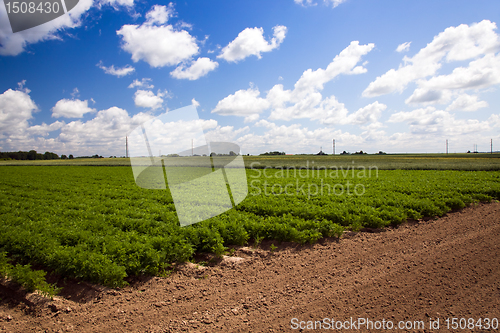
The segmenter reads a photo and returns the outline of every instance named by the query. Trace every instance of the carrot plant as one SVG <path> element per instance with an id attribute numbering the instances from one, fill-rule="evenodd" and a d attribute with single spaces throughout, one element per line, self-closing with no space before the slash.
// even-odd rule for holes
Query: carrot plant
<path id="1" fill-rule="evenodd" d="M 196 252 L 211 252 L 221 256 L 230 245 L 245 245 L 252 241 L 268 239 L 311 244 L 324 237 L 341 237 L 345 229 L 358 230 L 364 227 L 381 228 L 424 217 L 442 216 L 451 210 L 463 208 L 475 202 L 500 199 L 500 171 L 400 170 L 374 170 L 370 176 L 359 173 L 360 169 L 322 169 L 318 172 L 276 169 L 247 169 L 249 195 L 237 207 L 211 219 L 186 227 L 180 227 L 172 198 L 168 190 L 149 190 L 136 187 L 130 166 L 0 166 L 0 250 L 27 263 L 37 263 L 59 274 L 116 287 L 124 285 L 126 276 L 146 274 L 161 275 L 170 271 L 173 263 L 190 260 Z"/>

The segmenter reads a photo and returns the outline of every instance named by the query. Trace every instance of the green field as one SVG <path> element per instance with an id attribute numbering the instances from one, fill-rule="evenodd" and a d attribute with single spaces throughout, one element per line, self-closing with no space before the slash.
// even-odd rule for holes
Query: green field
<path id="1" fill-rule="evenodd" d="M 488 171 L 493 170 L 500 170 L 500 153 L 495 153 L 491 154 L 487 153 L 469 154 L 464 153 L 462 154 L 398 154 L 376 155 L 329 155 L 325 156 L 309 155 L 253 156 L 244 156 L 245 164 L 248 169 L 253 164 L 254 168 L 273 167 L 305 167 L 320 166 L 333 167 L 345 167 L 354 165 L 359 166 L 377 166 L 379 170 L 393 170 L 397 169 L 414 170 L 473 170 L 477 171 L 484 170 Z M 89 158 L 79 158 L 70 160 L 44 160 L 24 161 L 8 160 L 4 161 L 0 160 L 0 166 L 5 165 L 69 165 L 92 166 L 130 166 L 130 160 L 127 158 L 101 158 L 97 159 Z M 194 162 L 197 157 L 193 157 Z"/>
<path id="2" fill-rule="evenodd" d="M 234 209 L 205 221 L 186 227 L 179 226 L 172 198 L 168 190 L 146 190 L 135 185 L 132 170 L 124 159 L 73 160 L 69 166 L 67 161 L 57 161 L 60 165 L 33 165 L 48 161 L 17 162 L 18 166 L 0 165 L 0 254 L 5 252 L 12 262 L 23 264 L 33 264 L 58 274 L 112 286 L 121 286 L 127 276 L 146 274 L 161 274 L 170 268 L 172 263 L 190 260 L 196 252 L 224 253 L 228 246 L 250 244 L 266 239 L 304 243 L 312 243 L 323 237 L 339 237 L 345 229 L 358 230 L 363 227 L 381 228 L 402 223 L 408 219 L 441 216 L 453 209 L 459 209 L 478 201 L 500 200 L 500 171 L 466 171 L 471 170 L 500 170 L 497 155 L 481 154 L 451 155 L 316 156 L 245 157 L 249 190 L 247 198 Z M 409 169 L 423 169 L 432 165 L 454 170 L 387 170 L 397 166 Z M 76 165 L 82 161 L 86 163 L 100 163 L 114 167 Z"/>

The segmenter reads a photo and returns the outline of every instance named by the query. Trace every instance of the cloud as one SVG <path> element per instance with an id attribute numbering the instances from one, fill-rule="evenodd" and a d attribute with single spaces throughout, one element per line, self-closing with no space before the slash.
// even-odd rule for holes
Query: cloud
<path id="1" fill-rule="evenodd" d="M 156 95 L 151 91 L 141 90 L 137 90 L 134 96 L 134 102 L 137 107 L 149 108 L 155 110 L 162 107 L 164 101 L 162 97 L 166 96 L 166 93 L 162 93 L 160 90 Z"/>
<path id="2" fill-rule="evenodd" d="M 68 118 L 82 118 L 84 114 L 89 113 L 95 112 L 96 110 L 88 106 L 88 101 L 86 100 L 83 101 L 78 99 L 63 99 L 58 101 L 52 109 L 52 117 L 57 118 L 63 117 Z"/>
<path id="3" fill-rule="evenodd" d="M 42 123 L 42 125 L 35 125 L 28 128 L 27 127 L 27 131 L 30 135 L 47 136 L 50 132 L 61 129 L 65 124 L 66 123 L 59 121 L 57 121 L 49 125 Z"/>
<path id="4" fill-rule="evenodd" d="M 7 150 L 27 150 L 34 149 L 38 151 L 51 151 L 59 154 L 92 155 L 97 153 L 101 155 L 125 155 L 125 135 L 140 124 L 152 118 L 150 114 L 140 113 L 130 117 L 126 110 L 116 107 L 98 111 L 94 118 L 84 122 L 80 120 L 72 121 L 66 124 L 60 120 L 50 124 L 43 123 L 39 125 L 29 126 L 28 121 L 32 116 L 34 110 L 34 104 L 24 92 L 13 93 L 9 90 L 0 95 L 0 117 L 4 117 L 6 111 L 16 119 L 8 118 L 8 123 L 0 120 L 0 145 Z M 56 137 L 46 138 L 49 133 L 57 130 L 61 131 Z M 12 98 L 16 101 L 15 108 L 11 108 L 10 102 Z M 10 128 L 6 126 L 12 121 Z"/>
<path id="5" fill-rule="evenodd" d="M 375 45 L 371 43 L 364 45 L 359 45 L 359 41 L 352 41 L 348 47 L 341 51 L 325 69 L 320 68 L 314 71 L 311 69 L 306 70 L 295 84 L 294 93 L 300 96 L 307 94 L 313 91 L 322 90 L 324 84 L 330 81 L 341 74 L 360 74 L 364 73 L 368 70 L 361 66 L 355 66 L 360 62 L 361 58 L 373 49 Z"/>
<path id="6" fill-rule="evenodd" d="M 72 97 L 75 98 L 79 98 L 80 94 L 78 88 L 75 87 L 73 90 L 73 92 L 71 94 Z"/>
<path id="7" fill-rule="evenodd" d="M 262 98 L 258 89 L 252 87 L 246 90 L 240 90 L 220 101 L 212 112 L 224 115 L 234 115 L 246 117 L 244 122 L 251 122 L 259 119 L 255 116 L 267 109 L 271 109 L 270 120 L 288 120 L 306 118 L 318 121 L 323 124 L 341 124 L 347 122 L 348 111 L 343 104 L 338 101 L 334 95 L 324 99 L 320 92 L 325 84 L 341 74 L 360 74 L 366 72 L 366 68 L 358 64 L 363 56 L 373 49 L 374 44 L 360 45 L 358 41 L 352 41 L 350 45 L 340 52 L 325 69 L 320 68 L 316 70 L 309 69 L 303 72 L 302 76 L 296 82 L 293 90 L 285 90 L 282 84 L 274 85 L 267 93 L 266 98 Z M 378 106 L 384 105 L 372 103 Z M 359 118 L 348 118 L 353 120 Z"/>
<path id="8" fill-rule="evenodd" d="M 107 74 L 113 75 L 119 77 L 125 76 L 135 71 L 135 68 L 129 65 L 127 65 L 121 68 L 115 68 L 113 64 L 109 67 L 104 66 L 101 61 L 96 65 L 100 68 Z"/>
<path id="9" fill-rule="evenodd" d="M 277 120 L 277 119 L 288 120 L 302 118 L 307 118 L 320 121 L 325 124 L 332 124 L 337 123 L 347 116 L 347 108 L 333 96 L 324 99 L 320 92 L 323 90 L 325 84 L 343 73 L 347 75 L 364 73 L 368 70 L 362 66 L 358 65 L 362 57 L 374 48 L 374 44 L 360 45 L 358 41 L 352 41 L 350 45 L 340 52 L 325 69 L 320 68 L 316 70 L 309 69 L 305 71 L 295 84 L 293 90 L 284 90 L 281 84 L 275 85 L 268 93 L 267 98 L 273 107 L 271 112 L 270 119 Z"/>
<path id="10" fill-rule="evenodd" d="M 481 108 L 484 108 L 489 106 L 486 101 L 478 101 L 478 96 L 473 96 L 466 94 L 462 94 L 452 102 L 446 109 L 446 111 L 462 110 L 463 111 L 475 111 Z"/>
<path id="11" fill-rule="evenodd" d="M 314 6 L 318 5 L 312 0 L 294 0 L 295 3 L 300 5 L 304 7 Z M 329 5 L 331 4 L 333 8 L 334 8 L 343 3 L 347 1 L 348 0 L 323 0 L 324 4 Z"/>
<path id="12" fill-rule="evenodd" d="M 175 13 L 173 3 L 169 3 L 168 8 L 167 6 L 155 5 L 152 8 L 146 15 L 146 24 L 150 25 L 155 24 L 164 24 L 168 21 L 170 17 L 173 17 Z"/>
<path id="13" fill-rule="evenodd" d="M 76 6 L 70 11 L 71 15 L 63 15 L 53 20 L 32 28 L 22 31 L 13 34 L 9 24 L 9 20 L 3 6 L 1 6 L 0 15 L 0 55 L 9 56 L 15 56 L 25 51 L 25 48 L 30 44 L 34 44 L 43 41 L 57 39 L 62 39 L 56 34 L 60 31 L 77 27 L 81 25 L 81 19 L 84 13 L 88 11 L 93 4 L 93 0 L 80 0 Z"/>
<path id="14" fill-rule="evenodd" d="M 20 135 L 29 125 L 27 121 L 33 117 L 33 113 L 38 111 L 38 108 L 29 95 L 29 90 L 23 91 L 9 89 L 0 95 L 0 138 L 3 138 Z"/>
<path id="15" fill-rule="evenodd" d="M 211 71 L 212 71 L 218 67 L 218 63 L 209 59 L 210 58 L 202 57 L 191 63 L 189 67 L 186 68 L 184 64 L 179 65 L 175 70 L 170 73 L 174 78 L 181 79 L 195 80 L 206 75 Z"/>
<path id="16" fill-rule="evenodd" d="M 323 1 L 327 4 L 330 4 L 330 2 L 333 8 L 334 8 L 347 1 L 348 0 L 325 0 Z"/>
<path id="17" fill-rule="evenodd" d="M 434 76 L 427 80 L 418 80 L 417 83 L 418 86 L 413 93 L 405 102 L 408 104 L 446 104 L 451 100 L 453 94 L 461 93 L 462 91 L 474 89 L 474 90 L 486 88 L 500 84 L 500 55 L 488 54 L 481 58 L 470 62 L 467 67 L 458 67 L 454 69 L 451 74 L 445 75 Z"/>
<path id="18" fill-rule="evenodd" d="M 262 98 L 258 97 L 260 95 L 260 91 L 256 88 L 251 87 L 246 90 L 239 90 L 233 94 L 226 97 L 223 100 L 219 101 L 212 113 L 216 113 L 222 115 L 230 115 L 243 116 L 247 117 L 251 115 L 260 113 L 269 107 L 269 102 Z"/>
<path id="19" fill-rule="evenodd" d="M 150 78 L 144 78 L 140 81 L 137 79 L 136 79 L 127 87 L 129 88 L 142 87 L 148 89 L 153 89 L 154 87 L 155 86 L 149 83 L 150 82 L 153 80 Z"/>
<path id="20" fill-rule="evenodd" d="M 119 10 L 119 6 L 132 7 L 134 6 L 134 0 L 99 0 L 99 4 L 97 5 L 108 5 L 112 6 L 115 10 Z"/>
<path id="21" fill-rule="evenodd" d="M 304 127 L 300 124 L 282 125 L 278 125 L 267 120 L 260 120 L 254 125 L 263 129 L 262 134 L 249 133 L 238 138 L 236 142 L 246 147 L 245 151 L 254 152 L 276 151 L 274 150 L 284 151 L 288 153 L 304 153 L 319 152 L 321 144 L 325 148 L 326 144 L 331 145 L 332 139 L 335 138 L 337 143 L 348 142 L 353 145 L 360 144 L 364 141 L 362 137 L 326 127 L 311 129 Z"/>
<path id="22" fill-rule="evenodd" d="M 237 129 L 233 126 L 222 126 L 218 125 L 216 121 L 212 120 L 217 125 L 205 131 L 205 136 L 208 142 L 234 142 L 238 136 L 249 131 L 249 127 L 247 126 Z M 240 147 L 245 146 L 240 143 Z"/>
<path id="23" fill-rule="evenodd" d="M 22 150 L 52 151 L 61 154 L 72 154 L 76 156 L 97 154 L 105 156 L 114 155 L 121 156 L 125 155 L 125 137 L 131 130 L 145 121 L 149 120 L 154 117 L 147 113 L 139 113 L 133 116 L 129 115 L 127 111 L 115 106 L 105 110 L 98 111 L 92 119 L 86 121 L 77 120 L 67 123 L 58 120 L 50 124 L 43 123 L 39 125 L 30 126 L 29 121 L 37 110 L 36 104 L 31 100 L 28 89 L 24 88 L 24 83 L 20 83 L 19 90 L 8 90 L 0 95 L 0 146 L 7 151 Z M 232 126 L 221 126 L 214 120 L 198 120 L 210 141 L 233 141 L 249 132 L 249 127 L 236 128 Z M 57 136 L 47 137 L 50 132 L 59 131 Z M 181 131 L 190 130 L 187 128 L 179 127 L 172 130 Z M 191 103 L 197 104 L 194 98 Z M 171 137 L 174 131 L 168 133 Z"/>
<path id="24" fill-rule="evenodd" d="M 191 102 L 193 106 L 198 107 L 200 106 L 200 104 L 194 97 Z"/>
<path id="25" fill-rule="evenodd" d="M 136 62 L 143 60 L 153 67 L 173 66 L 189 60 L 200 51 L 199 50 L 195 37 L 191 36 L 186 30 L 180 30 L 176 29 L 171 25 L 165 25 L 167 19 L 173 15 L 171 7 L 167 8 L 164 6 L 155 5 L 146 15 L 147 21 L 141 25 L 124 25 L 116 33 L 122 37 L 122 49 L 132 55 L 132 60 Z"/>
<path id="26" fill-rule="evenodd" d="M 444 104 L 449 102 L 452 96 L 451 90 L 431 90 L 424 88 L 416 88 L 411 96 L 405 100 L 405 104 L 422 104 L 426 105 L 431 104 Z"/>
<path id="27" fill-rule="evenodd" d="M 488 54 L 481 58 L 470 62 L 468 67 L 461 67 L 455 68 L 451 74 L 435 76 L 426 81 L 417 82 L 419 86 L 429 89 L 473 89 L 486 88 L 500 83 L 500 55 Z"/>
<path id="28" fill-rule="evenodd" d="M 301 5 L 305 7 L 311 6 L 315 6 L 317 4 L 312 0 L 294 0 L 295 3 Z"/>
<path id="29" fill-rule="evenodd" d="M 262 28 L 247 28 L 240 32 L 237 37 L 221 50 L 221 54 L 216 57 L 221 58 L 229 62 L 237 62 L 244 59 L 249 56 L 254 55 L 260 59 L 263 52 L 269 52 L 279 47 L 279 46 L 283 41 L 286 35 L 287 29 L 285 26 L 278 25 L 273 28 L 273 37 L 270 43 L 266 41 L 263 35 L 264 31 Z"/>
<path id="30" fill-rule="evenodd" d="M 405 90 L 409 83 L 435 75 L 441 67 L 443 62 L 463 61 L 485 55 L 482 59 L 475 60 L 470 63 L 469 70 L 459 69 L 453 74 L 442 77 L 431 78 L 428 83 L 424 80 L 418 81 L 420 87 L 427 88 L 441 84 L 441 87 L 482 87 L 497 81 L 492 76 L 499 61 L 493 54 L 500 49 L 500 38 L 495 32 L 496 24 L 486 20 L 470 25 L 463 24 L 457 27 L 450 27 L 434 37 L 433 41 L 423 48 L 413 58 L 403 57 L 404 64 L 397 69 L 391 69 L 387 72 L 370 83 L 363 93 L 363 97 L 373 97 Z M 484 69 L 468 79 L 463 75 L 470 75 L 472 71 L 471 67 Z"/>
<path id="31" fill-rule="evenodd" d="M 253 114 L 244 118 L 244 123 L 254 122 L 258 120 L 260 117 L 260 115 L 258 114 Z"/>
<path id="32" fill-rule="evenodd" d="M 139 113 L 131 117 L 128 114 L 126 110 L 116 107 L 111 108 L 99 111 L 93 119 L 83 122 L 79 120 L 71 122 L 63 126 L 55 144 L 59 151 L 63 146 L 65 151 L 75 153 L 81 155 L 88 154 L 86 155 L 94 154 L 125 155 L 125 137 L 127 133 L 140 124 L 152 118 L 152 116 L 144 113 Z"/>
<path id="33" fill-rule="evenodd" d="M 387 106 L 377 101 L 364 107 L 359 109 L 355 112 L 347 116 L 344 122 L 346 124 L 350 124 L 361 125 L 369 123 L 375 123 L 380 118 L 381 114 L 387 107 Z"/>
<path id="34" fill-rule="evenodd" d="M 402 53 L 400 52 L 405 52 L 409 51 L 409 50 L 411 43 L 412 42 L 406 42 L 404 43 L 403 43 L 399 45 L 398 46 L 396 50 L 397 52 Z"/>
<path id="35" fill-rule="evenodd" d="M 323 151 L 330 153 L 332 139 L 336 140 L 337 152 L 344 150 L 351 151 L 359 150 L 376 152 L 380 150 L 397 152 L 414 151 L 438 151 L 444 147 L 444 139 L 450 139 L 451 145 L 450 152 L 456 149 L 456 142 L 479 142 L 483 139 L 489 141 L 491 131 L 500 128 L 500 114 L 493 114 L 487 120 L 481 121 L 474 119 L 457 119 L 449 112 L 430 107 L 418 109 L 408 112 L 397 112 L 389 118 L 388 122 L 410 127 L 407 132 L 395 133 L 389 136 L 382 129 L 384 125 L 378 122 L 386 108 L 385 104 L 374 102 L 351 113 L 333 96 L 321 100 L 324 110 L 337 109 L 335 116 L 338 124 L 359 125 L 363 131 L 359 134 L 351 133 L 329 127 L 309 128 L 299 123 L 280 125 L 267 119 L 259 119 L 259 113 L 252 113 L 244 118 L 253 125 L 238 128 L 233 126 L 221 126 L 214 120 L 198 120 L 210 141 L 229 141 L 237 143 L 242 147 L 244 153 L 261 153 L 267 151 L 278 150 L 290 153 L 306 153 L 317 152 L 323 145 Z M 142 113 L 132 116 L 125 110 L 117 107 L 98 111 L 91 120 L 84 121 L 80 119 L 66 123 L 59 121 L 48 124 L 30 126 L 29 122 L 36 111 L 36 105 L 29 96 L 30 92 L 21 81 L 18 90 L 8 90 L 0 95 L 0 145 L 3 150 L 23 150 L 52 151 L 59 154 L 90 155 L 98 154 L 103 156 L 116 155 L 121 156 L 125 155 L 125 135 L 142 122 L 153 118 L 152 114 Z M 241 92 L 259 100 L 258 88 L 251 87 Z M 468 105 L 479 101 L 475 96 L 462 96 L 460 100 L 465 101 L 460 105 Z M 186 131 L 190 128 L 169 128 L 169 135 L 173 135 L 179 131 Z M 276 97 L 287 92 L 281 88 L 275 88 Z M 56 136 L 48 137 L 48 133 L 59 131 Z M 494 141 L 499 136 L 493 134 Z M 192 98 L 192 103 L 197 104 L 196 100 Z M 464 144 L 462 150 L 467 151 Z"/>
<path id="36" fill-rule="evenodd" d="M 429 107 L 418 109 L 408 112 L 400 112 L 392 114 L 388 121 L 392 123 L 407 123 L 410 127 L 410 133 L 420 135 L 424 134 L 438 136 L 457 136 L 474 133 L 480 133 L 492 130 L 488 121 L 480 121 L 476 119 L 455 119 L 455 117 L 447 111 L 438 110 L 434 107 L 430 106 Z"/>

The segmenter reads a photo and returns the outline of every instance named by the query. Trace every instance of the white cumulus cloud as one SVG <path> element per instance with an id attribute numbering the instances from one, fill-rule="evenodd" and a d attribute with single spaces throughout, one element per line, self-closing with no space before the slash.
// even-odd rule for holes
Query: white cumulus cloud
<path id="1" fill-rule="evenodd" d="M 340 52 L 325 69 L 320 68 L 316 70 L 309 69 L 305 71 L 295 84 L 293 90 L 284 90 L 281 84 L 275 85 L 268 93 L 267 98 L 273 106 L 270 117 L 270 119 L 290 120 L 292 119 L 307 118 L 320 121 L 325 124 L 333 124 L 341 122 L 348 112 L 343 103 L 340 103 L 335 96 L 324 98 L 321 93 L 325 84 L 341 74 L 351 75 L 364 73 L 368 70 L 362 66 L 357 64 L 362 60 L 360 59 L 374 48 L 374 44 L 360 45 L 358 41 L 352 41 L 350 45 Z"/>
<path id="2" fill-rule="evenodd" d="M 193 97 L 191 102 L 193 106 L 198 107 L 200 106 L 200 103 L 194 98 Z"/>
<path id="3" fill-rule="evenodd" d="M 173 3 L 169 3 L 168 7 L 166 6 L 158 5 L 154 5 L 150 11 L 146 14 L 146 24 L 152 25 L 153 24 L 164 24 L 168 21 L 170 17 L 173 17 L 175 13 L 174 10 Z"/>
<path id="4" fill-rule="evenodd" d="M 347 116 L 344 123 L 349 124 L 353 124 L 360 125 L 369 123 L 373 123 L 377 122 L 381 115 L 382 111 L 383 111 L 388 107 L 384 104 L 380 103 L 378 101 L 359 109 L 355 112 Z"/>
<path id="5" fill-rule="evenodd" d="M 446 109 L 446 111 L 460 110 L 463 111 L 475 111 L 481 108 L 489 107 L 487 101 L 479 101 L 477 96 L 473 96 L 466 94 L 462 94 L 452 102 Z"/>
<path id="6" fill-rule="evenodd" d="M 494 53 L 500 49 L 500 38 L 495 32 L 496 24 L 486 20 L 470 25 L 463 24 L 457 27 L 449 27 L 435 37 L 427 46 L 422 48 L 413 58 L 403 57 L 404 64 L 397 69 L 391 69 L 387 72 L 370 83 L 363 93 L 363 97 L 372 97 L 405 90 L 409 83 L 416 81 L 421 88 L 431 88 L 435 87 L 444 88 L 484 87 L 498 80 L 492 77 L 497 72 L 498 60 Z M 484 58 L 472 61 L 468 69 L 457 69 L 452 74 L 441 77 L 433 77 L 427 83 L 424 79 L 435 75 L 444 62 L 463 61 L 481 56 Z M 478 73 L 475 69 L 480 69 Z"/>
<path id="7" fill-rule="evenodd" d="M 206 75 L 211 71 L 212 71 L 218 67 L 218 63 L 206 57 L 202 57 L 197 59 L 197 60 L 193 62 L 187 67 L 183 64 L 179 65 L 175 70 L 170 73 L 174 78 L 181 79 L 196 80 Z"/>
<path id="8" fill-rule="evenodd" d="M 411 43 L 412 42 L 406 42 L 401 44 L 396 48 L 396 49 L 397 52 L 402 53 L 400 52 L 405 52 L 409 51 L 409 50 Z"/>
<path id="9" fill-rule="evenodd" d="M 96 65 L 100 68 L 107 74 L 113 75 L 119 77 L 125 76 L 135 71 L 135 68 L 129 65 L 127 65 L 121 68 L 115 68 L 113 64 L 109 67 L 104 66 L 101 61 Z"/>
<path id="10" fill-rule="evenodd" d="M 331 4 L 333 8 L 334 8 L 347 1 L 348 0 L 325 0 L 323 1 L 327 4 Z"/>
<path id="11" fill-rule="evenodd" d="M 441 136 L 445 135 L 452 136 L 457 136 L 475 133 L 476 134 L 492 130 L 488 121 L 480 121 L 476 119 L 455 119 L 454 115 L 447 111 L 435 109 L 437 108 L 430 106 L 429 107 L 418 109 L 408 112 L 400 112 L 392 114 L 388 121 L 394 123 L 399 123 L 403 122 L 409 125 L 411 134 Z"/>
<path id="12" fill-rule="evenodd" d="M 258 97 L 260 95 L 260 91 L 256 88 L 251 87 L 246 90 L 239 90 L 219 101 L 212 113 L 216 113 L 222 115 L 230 115 L 243 116 L 247 117 L 254 114 L 258 114 L 269 107 L 269 102 L 265 99 Z"/>
<path id="13" fill-rule="evenodd" d="M 124 25 L 116 33 L 122 37 L 122 49 L 131 54 L 134 62 L 142 60 L 146 62 L 153 67 L 174 66 L 190 59 L 200 51 L 195 37 L 191 36 L 188 31 L 174 28 L 174 26 L 165 24 L 167 19 L 173 14 L 164 6 L 155 5 L 151 11 L 146 14 L 147 21 L 141 25 Z"/>
<path id="14" fill-rule="evenodd" d="M 312 0 L 294 0 L 295 3 L 301 5 L 305 7 L 310 6 L 314 6 L 317 4 Z"/>
<path id="15" fill-rule="evenodd" d="M 59 121 L 57 121 L 49 125 L 45 124 L 47 123 L 43 123 L 40 125 L 35 125 L 28 128 L 27 131 L 32 135 L 47 136 L 50 132 L 61 129 L 65 124 L 66 123 Z"/>
<path id="16" fill-rule="evenodd" d="M 156 95 L 154 92 L 145 90 L 137 90 L 134 96 L 134 102 L 137 107 L 149 108 L 153 110 L 158 109 L 162 107 L 164 101 L 162 97 L 166 96 L 166 93 L 162 93 L 160 90 Z"/>
<path id="17" fill-rule="evenodd" d="M 104 5 L 108 5 L 112 6 L 115 10 L 118 10 L 120 6 L 131 7 L 135 6 L 134 5 L 134 0 L 99 0 L 98 5 L 99 6 Z"/>
<path id="18" fill-rule="evenodd" d="M 3 138 L 19 134 L 29 126 L 28 121 L 33 117 L 33 113 L 38 111 L 38 108 L 29 95 L 29 90 L 23 91 L 9 89 L 0 95 L 0 138 Z"/>
<path id="19" fill-rule="evenodd" d="M 421 104 L 425 105 L 432 104 L 444 104 L 449 102 L 452 97 L 452 92 L 449 90 L 441 90 L 437 89 L 435 90 L 424 88 L 416 88 L 411 96 L 405 100 L 405 104 Z"/>
<path id="20" fill-rule="evenodd" d="M 304 7 L 315 6 L 318 4 L 313 1 L 315 0 L 294 0 L 295 3 L 300 5 Z M 323 0 L 324 4 L 329 5 L 330 5 L 334 8 L 347 1 L 348 0 Z"/>
<path id="21" fill-rule="evenodd" d="M 279 47 L 285 38 L 287 30 L 286 26 L 278 25 L 273 28 L 273 37 L 270 42 L 266 41 L 263 35 L 265 31 L 261 28 L 247 28 L 240 32 L 237 37 L 221 50 L 221 54 L 216 57 L 221 58 L 229 62 L 236 62 L 244 59 L 249 56 L 254 55 L 260 59 L 263 52 L 269 52 Z"/>
<path id="22" fill-rule="evenodd" d="M 148 89 L 153 89 L 154 87 L 155 86 L 149 83 L 153 80 L 150 78 L 144 78 L 140 81 L 137 79 L 136 79 L 127 87 L 129 88 L 142 87 Z"/>
<path id="23" fill-rule="evenodd" d="M 78 99 L 63 99 L 58 101 L 52 109 L 52 117 L 58 118 L 62 117 L 69 118 L 82 118 L 84 114 L 89 113 L 97 111 L 96 110 L 88 106 L 88 100 L 83 101 Z"/>
<path id="24" fill-rule="evenodd" d="M 226 97 L 220 101 L 212 112 L 224 115 L 234 115 L 246 117 L 244 122 L 252 122 L 258 119 L 257 115 L 267 109 L 271 109 L 270 120 L 288 120 L 305 118 L 318 121 L 323 124 L 344 124 L 351 121 L 360 124 L 366 122 L 362 119 L 361 110 L 355 117 L 348 118 L 348 111 L 344 104 L 339 102 L 334 95 L 324 99 L 321 93 L 325 84 L 341 74 L 351 75 L 363 73 L 367 71 L 362 65 L 358 65 L 362 57 L 374 48 L 374 44 L 360 45 L 358 41 L 352 41 L 350 45 L 340 52 L 325 69 L 320 68 L 316 70 L 309 69 L 305 71 L 295 84 L 293 90 L 285 90 L 282 84 L 275 85 L 268 92 L 265 98 L 260 97 L 260 91 L 252 87 L 246 90 L 240 90 Z M 375 101 L 372 105 L 377 107 L 372 110 L 378 115 L 378 109 L 386 106 Z M 369 116 L 364 115 L 363 119 L 372 120 Z"/>
<path id="25" fill-rule="evenodd" d="M 470 62 L 468 67 L 456 67 L 451 74 L 435 76 L 426 81 L 422 81 L 418 82 L 419 86 L 429 89 L 473 89 L 486 88 L 500 83 L 500 55 L 488 54 L 481 58 Z"/>

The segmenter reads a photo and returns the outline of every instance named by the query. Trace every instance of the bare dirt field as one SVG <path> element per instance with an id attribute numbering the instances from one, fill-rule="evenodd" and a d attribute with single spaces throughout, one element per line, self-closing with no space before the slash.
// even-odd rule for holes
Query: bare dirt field
<path id="1" fill-rule="evenodd" d="M 179 266 L 171 276 L 163 278 L 145 278 L 126 288 L 115 290 L 69 281 L 61 294 L 53 300 L 44 299 L 35 294 L 23 294 L 4 283 L 0 288 L 0 332 L 273 332 L 296 331 L 316 331 L 306 329 L 321 325 L 323 329 L 343 323 L 355 331 L 366 331 L 369 324 L 360 325 L 366 318 L 373 323 L 368 331 L 376 331 L 379 325 L 406 325 L 405 331 L 424 332 L 449 331 L 446 320 L 452 326 L 452 318 L 465 318 L 468 325 L 473 318 L 475 326 L 481 320 L 482 327 L 476 326 L 474 332 L 487 331 L 486 319 L 500 318 L 500 203 L 481 204 L 451 213 L 440 219 L 410 223 L 381 232 L 348 233 L 340 240 L 326 239 L 314 245 L 278 244 L 275 251 L 270 250 L 271 242 L 261 244 L 259 249 L 241 248 L 217 264 L 206 267 L 190 264 Z M 435 323 L 439 317 L 439 330 Z M 424 326 L 416 327 L 421 322 Z"/>

